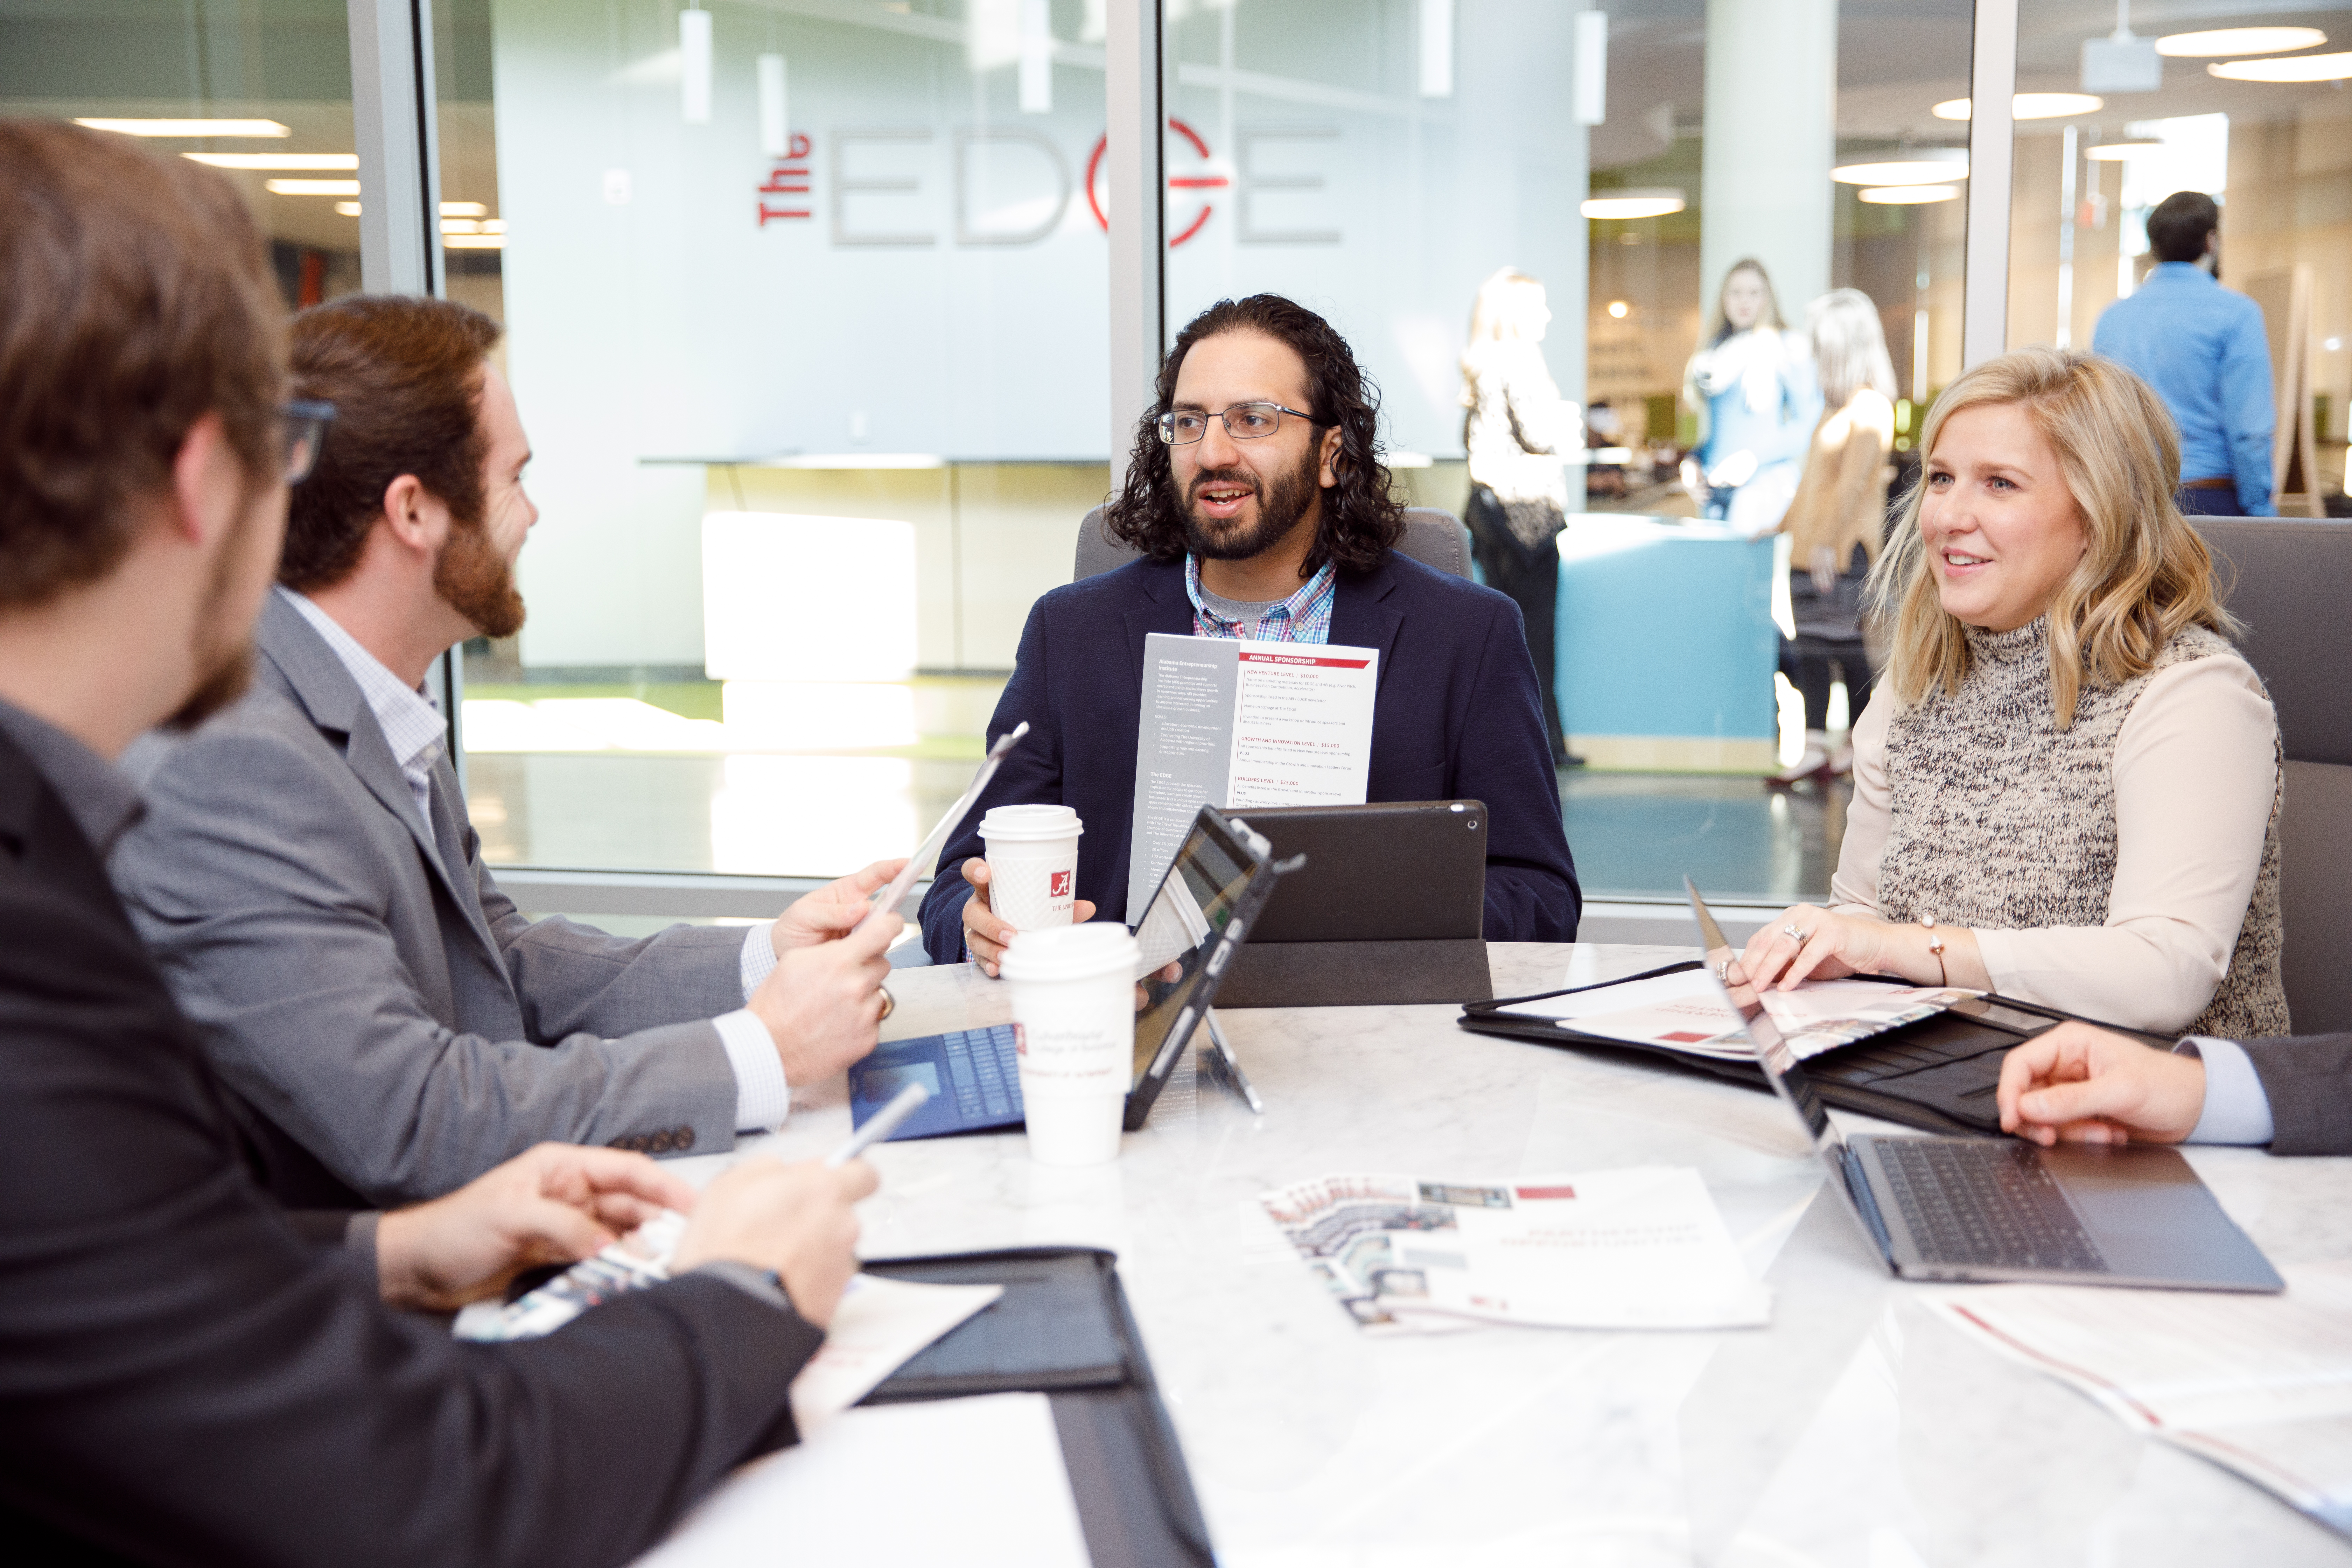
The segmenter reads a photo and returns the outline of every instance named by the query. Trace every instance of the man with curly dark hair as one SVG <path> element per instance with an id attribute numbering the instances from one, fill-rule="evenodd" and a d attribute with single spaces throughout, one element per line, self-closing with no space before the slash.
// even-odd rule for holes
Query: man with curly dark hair
<path id="1" fill-rule="evenodd" d="M 977 824 L 998 803 L 1069 805 L 1086 824 L 1076 884 L 1076 918 L 1124 919 L 1144 648 L 1151 633 L 1365 646 L 1381 652 L 1367 793 L 1371 802 L 1476 797 L 1490 813 L 1484 935 L 1494 941 L 1572 941 L 1581 907 L 1522 619 L 1510 599 L 1396 552 L 1405 519 L 1378 454 L 1378 395 L 1344 340 L 1324 318 L 1281 296 L 1264 294 L 1216 303 L 1180 332 L 1158 375 L 1156 405 L 1139 425 L 1124 486 L 1106 510 L 1105 529 L 1143 559 L 1045 595 L 1031 610 L 1012 678 L 989 726 L 991 741 L 1024 721 L 1032 729 L 950 840 L 940 864 L 962 870 L 936 879 L 921 908 L 928 950 L 940 963 L 972 957 L 993 974 L 1012 930 L 991 909 Z"/>

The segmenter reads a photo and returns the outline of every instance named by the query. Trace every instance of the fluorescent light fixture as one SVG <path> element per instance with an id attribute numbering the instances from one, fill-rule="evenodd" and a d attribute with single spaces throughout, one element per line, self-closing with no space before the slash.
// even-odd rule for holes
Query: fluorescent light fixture
<path id="1" fill-rule="evenodd" d="M 354 217 L 361 216 L 362 208 L 360 202 L 353 200 L 335 202 L 333 210 L 341 216 Z"/>
<path id="2" fill-rule="evenodd" d="M 357 180 L 308 179 L 290 178 L 287 179 L 271 179 L 265 182 L 266 189 L 271 194 L 284 195 L 320 195 L 357 197 L 361 193 L 361 183 Z"/>
<path id="3" fill-rule="evenodd" d="M 483 232 L 482 225 L 478 220 L 467 218 L 445 218 L 440 221 L 440 231 L 445 236 L 477 234 Z"/>
<path id="4" fill-rule="evenodd" d="M 1580 215 L 1589 219 L 1634 219 L 1661 216 L 1685 210 L 1685 194 L 1677 188 L 1629 188 L 1608 192 L 1587 198 L 1580 205 Z"/>
<path id="5" fill-rule="evenodd" d="M 186 138 L 210 137 L 280 138 L 292 135 L 290 127 L 271 120 L 113 118 L 77 118 L 74 122 L 87 128 L 143 137 Z"/>
<path id="6" fill-rule="evenodd" d="M 1878 205 L 1926 205 L 1956 199 L 1959 195 L 1958 186 L 1948 184 L 1908 184 L 1860 189 L 1857 193 L 1859 201 Z"/>
<path id="7" fill-rule="evenodd" d="M 782 54 L 768 53 L 758 56 L 755 63 L 761 153 L 772 159 L 790 156 L 787 60 Z"/>
<path id="8" fill-rule="evenodd" d="M 1418 25 L 1418 90 L 1421 97 L 1433 99 L 1450 98 L 1454 91 L 1454 0 L 1419 0 Z"/>
<path id="9" fill-rule="evenodd" d="M 481 222 L 481 232 L 488 234 L 503 235 L 507 230 L 507 226 L 502 219 L 488 218 Z"/>
<path id="10" fill-rule="evenodd" d="M 1862 185 L 1892 185 L 1943 183 L 1967 177 L 1968 163 L 1965 153 L 1952 153 L 1903 157 L 1885 161 L 1860 162 L 1839 165 L 1832 170 L 1832 178 L 1840 183 Z"/>
<path id="11" fill-rule="evenodd" d="M 2019 121 L 2048 119 L 2095 112 L 2104 107 L 2104 100 L 2095 95 L 2081 93 L 2048 92 L 2019 92 L 2012 99 L 2012 118 Z M 1970 99 L 1961 98 L 1937 103 L 1930 111 L 1937 118 L 1951 121 L 1968 121 L 1971 115 Z"/>
<path id="12" fill-rule="evenodd" d="M 2279 84 L 2332 81 L 2352 78 L 2352 51 L 2328 54 L 2259 59 L 2237 59 L 2209 64 L 2206 68 L 2209 75 L 2224 79 Z"/>
<path id="13" fill-rule="evenodd" d="M 1589 126 L 1602 124 L 1606 118 L 1607 46 L 1609 23 L 1608 14 L 1594 7 L 1577 12 L 1574 22 L 1574 47 L 1572 62 L 1572 106 L 1575 122 Z"/>
<path id="14" fill-rule="evenodd" d="M 705 124 L 711 121 L 712 91 L 712 15 L 706 10 L 689 9 L 679 12 L 678 20 L 682 119 L 688 123 Z"/>
<path id="15" fill-rule="evenodd" d="M 1052 112 L 1052 45 L 1050 0 L 1020 0 L 1018 25 L 1018 58 L 1017 85 L 1019 111 L 1025 114 L 1046 114 Z"/>
<path id="16" fill-rule="evenodd" d="M 186 159 L 217 168 L 254 171 L 321 171 L 355 170 L 360 166 L 357 153 L 253 153 L 188 152 L 180 154 Z"/>
<path id="17" fill-rule="evenodd" d="M 2162 148 L 2166 143 L 2159 140 L 2149 138 L 2130 138 L 2109 142 L 2104 142 L 2084 151 L 2084 157 L 2091 161 L 2114 163 L 2121 162 L 2137 154 Z"/>
<path id="18" fill-rule="evenodd" d="M 479 218 L 487 216 L 488 209 L 485 204 L 467 201 L 443 201 L 438 207 L 439 216 L 446 218 L 452 217 Z"/>
<path id="19" fill-rule="evenodd" d="M 2326 34 L 2317 28 L 2301 26 L 2254 26 L 2185 32 L 2160 37 L 2156 42 L 2158 54 L 2175 58 L 2213 58 L 2273 54 L 2315 47 L 2327 42 Z"/>
<path id="20" fill-rule="evenodd" d="M 441 237 L 444 247 L 449 249 L 469 249 L 496 250 L 502 249 L 505 237 L 501 234 L 482 233 L 478 234 L 446 234 Z"/>

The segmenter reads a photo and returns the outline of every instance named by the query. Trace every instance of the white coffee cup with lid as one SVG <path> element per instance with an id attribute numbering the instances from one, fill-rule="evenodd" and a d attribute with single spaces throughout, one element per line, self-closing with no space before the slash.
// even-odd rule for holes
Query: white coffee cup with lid
<path id="1" fill-rule="evenodd" d="M 1109 921 L 1029 931 L 1008 948 L 1001 970 L 1008 984 L 1018 1040 L 1018 1068 L 1032 1159 L 1041 1164 L 1068 1166 L 1100 1164 L 1117 1158 L 1133 1065 L 1137 942 L 1124 927 Z"/>
<path id="2" fill-rule="evenodd" d="M 980 827 L 990 873 L 990 909 L 1020 932 L 1070 926 L 1074 919 L 1076 871 L 1083 824 L 1074 809 L 1062 805 L 1031 804 L 995 805 L 983 816 Z"/>

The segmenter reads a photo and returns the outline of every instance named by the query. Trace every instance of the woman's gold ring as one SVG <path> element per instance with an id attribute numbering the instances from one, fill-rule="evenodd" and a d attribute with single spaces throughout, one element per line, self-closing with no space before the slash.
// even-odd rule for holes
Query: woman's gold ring
<path id="1" fill-rule="evenodd" d="M 883 1006 L 877 1021 L 887 1020 L 895 1010 L 895 998 L 886 986 L 879 987 Z"/>

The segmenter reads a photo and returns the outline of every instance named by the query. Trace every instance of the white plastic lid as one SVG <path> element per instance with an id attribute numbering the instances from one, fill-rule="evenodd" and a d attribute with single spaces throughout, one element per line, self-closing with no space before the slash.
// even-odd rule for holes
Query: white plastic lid
<path id="1" fill-rule="evenodd" d="M 1021 931 L 1006 949 L 1000 968 L 1007 981 L 1058 982 L 1097 978 L 1109 973 L 1131 980 L 1139 953 L 1136 938 L 1118 922 L 1106 921 Z"/>
<path id="2" fill-rule="evenodd" d="M 1074 809 L 1065 805 L 1041 804 L 995 805 L 983 817 L 979 829 L 983 837 L 1000 842 L 1056 839 L 1084 833 L 1082 822 Z"/>

